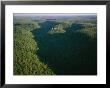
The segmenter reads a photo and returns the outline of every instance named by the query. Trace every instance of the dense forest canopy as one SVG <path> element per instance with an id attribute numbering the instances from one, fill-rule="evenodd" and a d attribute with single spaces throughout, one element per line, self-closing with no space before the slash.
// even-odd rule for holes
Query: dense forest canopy
<path id="1" fill-rule="evenodd" d="M 30 21 L 31 22 L 21 21 L 14 24 L 15 25 L 14 34 L 14 74 L 17 75 L 42 75 L 40 74 L 45 75 L 49 75 L 47 74 L 51 75 L 54 74 L 52 70 L 51 69 L 50 70 L 48 66 L 40 61 L 38 56 L 36 54 L 38 49 L 39 49 L 37 45 L 37 42 L 33 39 L 34 37 L 31 31 L 35 28 L 39 28 L 38 24 Z M 27 24 L 28 22 L 28 26 Z"/>
<path id="2" fill-rule="evenodd" d="M 59 16 L 61 17 L 53 16 L 26 16 L 21 16 L 17 15 L 19 16 L 14 16 L 14 75 L 96 75 L 97 73 L 97 19 L 96 15 L 70 16 Z"/>

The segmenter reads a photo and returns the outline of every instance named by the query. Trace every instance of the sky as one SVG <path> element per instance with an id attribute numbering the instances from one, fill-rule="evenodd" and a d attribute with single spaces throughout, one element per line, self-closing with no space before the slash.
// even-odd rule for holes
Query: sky
<path id="1" fill-rule="evenodd" d="M 81 16 L 92 15 L 96 15 L 96 13 L 14 13 L 14 16 Z"/>

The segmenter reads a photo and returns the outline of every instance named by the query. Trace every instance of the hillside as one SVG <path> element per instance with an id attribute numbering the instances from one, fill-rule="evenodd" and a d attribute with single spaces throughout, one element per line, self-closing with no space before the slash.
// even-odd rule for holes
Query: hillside
<path id="1" fill-rule="evenodd" d="M 39 48 L 38 49 L 37 42 L 36 43 L 34 39 L 33 39 L 34 37 L 31 31 L 35 28 L 39 28 L 38 24 L 36 23 L 37 24 L 36 26 L 34 22 L 34 25 L 33 22 L 20 21 L 18 22 L 17 22 L 13 25 L 15 25 L 14 34 L 14 75 L 50 75 L 54 74 L 52 70 L 46 65 L 48 64 L 43 64 L 45 63 L 41 62 L 39 58 L 36 54 Z"/>
<path id="2" fill-rule="evenodd" d="M 60 17 L 54 16 L 40 16 L 42 17 L 38 16 L 33 15 L 35 16 L 25 16 L 27 17 L 21 16 L 15 16 L 14 19 L 14 75 L 96 75 L 97 73 L 97 20 L 95 15 L 75 16 L 70 16 L 63 17 L 65 16 Z"/>

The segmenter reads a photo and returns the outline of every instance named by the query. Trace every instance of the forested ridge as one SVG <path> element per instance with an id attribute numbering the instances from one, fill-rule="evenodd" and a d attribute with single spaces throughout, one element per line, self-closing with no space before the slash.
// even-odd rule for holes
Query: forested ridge
<path id="1" fill-rule="evenodd" d="M 36 43 L 34 39 L 33 39 L 34 37 L 31 31 L 35 28 L 38 28 L 39 27 L 37 23 L 36 22 L 37 26 L 32 23 L 34 22 L 31 22 L 27 24 L 27 22 L 25 23 L 19 22 L 19 24 L 17 23 L 13 25 L 15 25 L 14 34 L 14 67 L 13 65 L 14 69 L 14 74 L 17 75 L 49 75 L 47 74 L 51 75 L 54 74 L 52 70 L 45 64 L 40 61 L 38 56 L 36 54 L 38 49 L 39 49 L 37 45 L 37 41 Z"/>
<path id="2" fill-rule="evenodd" d="M 26 19 L 28 18 L 22 17 L 23 18 L 17 17 L 20 19 L 15 19 L 14 22 L 14 70 L 14 75 L 96 75 L 97 73 L 97 29 L 96 18 L 92 17 L 82 18 L 77 17 L 74 19 L 49 19 L 44 20 L 44 18 L 40 20 L 32 19 L 33 18 Z"/>

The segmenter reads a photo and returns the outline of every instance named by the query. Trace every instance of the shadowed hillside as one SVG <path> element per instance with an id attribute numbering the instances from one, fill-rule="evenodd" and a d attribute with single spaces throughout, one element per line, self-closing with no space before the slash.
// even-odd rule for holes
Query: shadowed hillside
<path id="1" fill-rule="evenodd" d="M 14 69 L 14 75 L 96 75 L 97 73 L 97 19 L 96 15 L 88 15 L 70 16 L 63 16 L 65 15 L 59 16 L 53 16 L 55 15 L 49 16 L 34 16 L 27 16 L 25 17 L 24 15 L 20 14 L 20 16 L 14 16 L 14 62 L 14 66 L 13 71 Z"/>
<path id="2" fill-rule="evenodd" d="M 65 29 L 66 31 L 67 29 L 66 33 L 60 34 L 62 33 L 56 33 L 51 35 L 47 33 L 51 28 L 52 25 L 53 27 L 53 23 L 51 24 L 48 22 L 46 22 L 41 24 L 41 28 L 38 30 L 34 30 L 33 33 L 35 37 L 35 39 L 38 43 L 38 47 L 40 48 L 37 53 L 38 56 L 42 58 L 41 61 L 48 65 L 56 74 L 62 75 L 66 74 L 71 75 L 86 74 L 90 75 L 91 74 L 96 74 L 97 62 L 97 40 L 96 38 L 92 39 L 88 36 L 85 34 L 80 32 L 76 32 L 76 30 L 82 30 L 83 26 L 79 24 L 72 24 L 72 26 Z M 50 25 L 47 25 L 48 24 Z"/>

